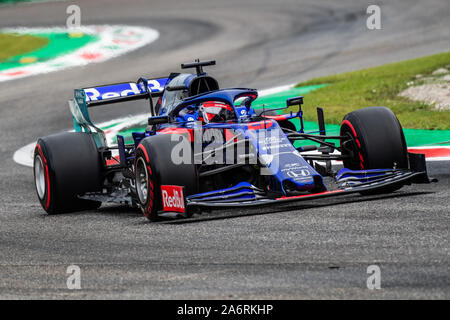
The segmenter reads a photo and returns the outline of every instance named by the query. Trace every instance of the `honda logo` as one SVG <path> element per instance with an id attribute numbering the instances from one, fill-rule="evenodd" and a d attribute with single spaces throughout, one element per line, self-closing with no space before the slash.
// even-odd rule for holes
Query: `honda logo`
<path id="1" fill-rule="evenodd" d="M 289 177 L 294 178 L 300 177 L 303 176 L 309 176 L 310 174 L 309 170 L 303 169 L 299 171 L 288 171 L 287 174 Z"/>

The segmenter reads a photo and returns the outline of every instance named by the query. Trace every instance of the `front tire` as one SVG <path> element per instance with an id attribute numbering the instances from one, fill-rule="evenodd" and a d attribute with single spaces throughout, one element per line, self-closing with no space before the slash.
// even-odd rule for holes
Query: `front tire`
<path id="1" fill-rule="evenodd" d="M 353 144 L 345 144 L 349 147 L 353 154 L 352 158 L 344 160 L 344 167 L 354 170 L 397 168 L 408 168 L 407 149 L 405 139 L 402 128 L 395 114 L 389 109 L 385 107 L 371 107 L 353 111 L 345 116 L 341 125 L 340 134 L 342 136 L 351 138 Z M 341 146 L 345 140 L 341 138 Z M 343 154 L 348 154 L 344 148 Z"/>
<path id="2" fill-rule="evenodd" d="M 344 167 L 353 170 L 359 170 L 404 168 L 408 168 L 408 160 L 406 143 L 403 131 L 399 121 L 393 112 L 389 109 L 385 107 L 371 107 L 353 111 L 345 116 L 341 125 L 340 135 L 349 139 L 341 139 L 341 146 L 344 146 L 342 154 L 352 156 L 343 161 Z M 399 189 L 403 185 L 393 185 L 370 191 L 361 192 L 365 195 L 370 194 L 388 193 Z"/>
<path id="3" fill-rule="evenodd" d="M 135 179 L 137 198 L 142 211 L 147 218 L 152 221 L 159 221 L 158 212 L 163 209 L 161 191 L 161 185 L 174 185 L 184 187 L 184 196 L 198 193 L 198 179 L 197 170 L 192 157 L 190 163 L 175 164 L 171 159 L 172 149 L 180 142 L 172 141 L 171 134 L 160 134 L 143 139 L 136 150 L 135 165 Z M 186 207 L 186 216 L 190 215 Z"/>

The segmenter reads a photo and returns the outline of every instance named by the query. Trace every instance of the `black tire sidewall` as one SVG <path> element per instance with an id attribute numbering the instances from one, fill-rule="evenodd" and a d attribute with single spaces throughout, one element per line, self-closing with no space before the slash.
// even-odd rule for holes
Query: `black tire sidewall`
<path id="1" fill-rule="evenodd" d="M 355 158 L 350 161 L 344 161 L 344 166 L 350 169 L 378 169 L 393 168 L 394 162 L 397 168 L 408 168 L 406 144 L 402 128 L 395 114 L 389 109 L 385 107 L 372 107 L 357 110 L 346 115 L 341 125 L 341 135 L 350 134 L 354 140 L 354 148 Z M 358 168 L 354 165 L 359 161 L 361 166 Z"/>
<path id="2" fill-rule="evenodd" d="M 150 161 L 150 157 L 148 155 L 148 151 L 146 147 L 146 144 L 143 140 L 136 150 L 135 165 L 135 171 L 138 160 L 142 158 L 146 166 L 147 178 L 147 188 L 148 192 L 146 202 L 142 203 L 138 195 L 138 200 L 141 207 L 143 213 L 149 220 L 154 221 L 158 221 L 158 211 L 162 209 L 162 202 L 157 200 L 161 198 L 160 185 L 159 181 L 156 180 L 154 164 Z M 135 182 L 136 188 L 137 186 Z"/>
<path id="3" fill-rule="evenodd" d="M 76 197 L 87 192 L 93 192 L 100 191 L 101 187 L 101 160 L 94 141 L 90 135 L 86 133 L 68 132 L 45 137 L 38 140 L 35 150 L 35 157 L 41 151 L 46 163 L 45 166 L 48 173 L 48 181 L 46 180 L 46 190 L 44 199 L 38 199 L 46 212 L 50 214 L 70 212 L 98 208 L 101 203 L 97 201 L 84 200 Z"/>
<path id="4" fill-rule="evenodd" d="M 184 191 L 184 196 L 194 194 L 198 192 L 198 177 L 197 170 L 192 158 L 192 163 L 184 164 L 173 164 L 171 157 L 171 153 L 173 146 L 177 143 L 172 140 L 171 134 L 160 134 L 143 139 L 136 150 L 135 165 L 135 171 L 138 159 L 143 158 L 147 166 L 148 182 L 147 180 L 148 195 L 146 203 L 140 203 L 142 209 L 145 216 L 152 221 L 158 221 L 158 211 L 162 210 L 161 185 L 173 185 L 182 186 Z M 150 190 L 153 197 L 154 198 L 150 199 Z"/>

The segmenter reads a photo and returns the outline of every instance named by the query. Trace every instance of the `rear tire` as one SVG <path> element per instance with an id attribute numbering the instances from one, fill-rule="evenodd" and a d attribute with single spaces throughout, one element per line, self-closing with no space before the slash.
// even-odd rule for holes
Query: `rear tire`
<path id="1" fill-rule="evenodd" d="M 34 177 L 36 192 L 41 205 L 48 214 L 52 214 L 72 212 L 99 208 L 102 202 L 81 199 L 77 197 L 87 192 L 99 191 L 101 188 L 101 166 L 100 157 L 95 144 L 91 136 L 85 133 L 66 132 L 68 133 L 57 134 L 45 137 L 38 140 L 34 153 Z"/>
<path id="2" fill-rule="evenodd" d="M 138 200 L 142 211 L 147 218 L 152 221 L 159 221 L 158 212 L 163 209 L 161 193 L 161 185 L 171 185 L 184 186 L 184 196 L 198 193 L 198 179 L 197 170 L 192 158 L 190 163 L 175 164 L 171 158 L 172 149 L 180 142 L 172 141 L 170 134 L 160 134 L 143 139 L 136 150 L 135 165 L 135 178 Z M 189 217 L 189 213 L 186 207 L 186 212 Z"/>

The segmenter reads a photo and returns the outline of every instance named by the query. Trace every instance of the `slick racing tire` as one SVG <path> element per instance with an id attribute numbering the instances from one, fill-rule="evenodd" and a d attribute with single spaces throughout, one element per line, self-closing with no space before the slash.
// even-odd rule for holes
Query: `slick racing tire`
<path id="1" fill-rule="evenodd" d="M 172 161 L 172 152 L 180 142 L 172 140 L 171 134 L 160 134 L 143 139 L 136 149 L 135 166 L 135 180 L 137 199 L 142 211 L 147 218 L 152 221 L 159 221 L 158 211 L 163 209 L 161 189 L 161 185 L 166 185 L 179 186 L 183 187 L 184 196 L 194 194 L 198 192 L 198 177 L 196 165 L 194 163 L 192 153 L 192 148 L 187 163 L 181 163 L 177 164 Z M 190 213 L 185 206 L 185 217 L 189 217 Z M 191 148 L 190 142 L 185 141 L 187 147 Z"/>
<path id="2" fill-rule="evenodd" d="M 294 124 L 289 120 L 280 120 L 282 121 L 277 121 L 279 125 L 282 129 L 287 129 L 289 130 L 296 131 L 296 128 Z M 266 110 L 263 115 L 270 116 L 275 116 L 279 115 L 273 110 L 266 111 L 268 110 Z M 262 109 L 258 109 L 256 110 L 255 111 L 255 115 L 259 117 L 261 115 L 264 110 Z"/>
<path id="3" fill-rule="evenodd" d="M 399 121 L 393 112 L 389 109 L 385 107 L 370 107 L 357 110 L 350 113 L 345 116 L 341 124 L 340 135 L 352 139 L 341 138 L 341 146 L 344 145 L 342 155 L 354 154 L 352 157 L 343 161 L 344 167 L 353 170 L 408 168 L 408 162 L 407 149 L 403 131 Z M 376 193 L 392 191 L 399 188 L 399 186 L 392 186 L 376 192 Z"/>
<path id="4" fill-rule="evenodd" d="M 67 132 L 59 134 L 52 135 L 39 139 L 34 150 L 34 179 L 37 196 L 44 210 L 49 214 L 66 213 L 99 208 L 102 202 L 81 199 L 77 197 L 82 195 L 88 192 L 93 192 L 101 190 L 101 167 L 100 156 L 94 141 L 90 135 L 86 133 Z"/>

